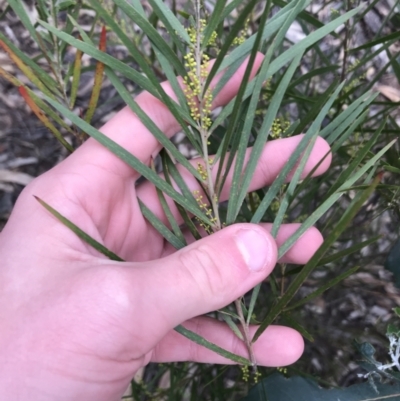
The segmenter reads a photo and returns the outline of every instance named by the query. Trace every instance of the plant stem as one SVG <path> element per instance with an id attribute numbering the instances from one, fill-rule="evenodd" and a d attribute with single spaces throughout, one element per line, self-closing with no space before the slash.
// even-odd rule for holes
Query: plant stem
<path id="1" fill-rule="evenodd" d="M 216 232 L 222 228 L 219 212 L 219 208 L 215 185 L 212 174 L 212 170 L 213 166 L 208 153 L 208 142 L 210 134 L 206 120 L 207 120 L 209 111 L 207 105 L 207 93 L 204 93 L 204 88 L 205 80 L 202 74 L 203 51 L 202 50 L 202 26 L 200 8 L 200 0 L 195 0 L 196 41 L 194 44 L 194 56 L 196 64 L 196 73 L 199 83 L 199 93 L 197 97 L 200 117 L 198 127 L 202 144 L 203 159 L 206 172 L 206 182 L 205 189 L 210 200 L 213 215 L 215 222 L 211 228 L 212 232 Z M 257 373 L 257 364 L 253 349 L 252 339 L 249 332 L 249 327 L 244 316 L 240 298 L 235 301 L 235 307 L 238 315 L 245 344 L 247 348 L 249 358 L 252 364 L 255 373 Z"/>

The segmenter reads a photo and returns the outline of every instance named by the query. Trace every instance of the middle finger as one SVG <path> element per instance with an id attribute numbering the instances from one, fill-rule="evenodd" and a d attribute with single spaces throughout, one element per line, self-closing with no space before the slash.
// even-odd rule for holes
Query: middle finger
<path id="1" fill-rule="evenodd" d="M 250 184 L 248 190 L 250 192 L 261 188 L 272 183 L 279 174 L 300 142 L 303 135 L 299 135 L 294 137 L 271 141 L 266 144 L 257 165 Z M 163 223 L 169 226 L 168 220 L 159 201 L 156 189 L 151 182 L 146 182 L 137 187 L 137 196 Z M 320 161 L 329 152 L 330 147 L 324 139 L 318 137 L 307 161 L 304 169 L 302 173 L 302 177 L 307 176 Z M 178 170 L 190 191 L 201 191 L 201 187 L 195 178 L 185 169 L 181 166 L 177 165 Z M 233 168 L 231 168 L 227 176 L 219 201 L 224 201 L 228 199 L 232 182 L 233 174 Z M 329 154 L 313 173 L 314 177 L 322 174 L 328 169 L 331 162 L 331 155 Z M 182 224 L 183 220 L 173 200 L 166 196 L 167 201 L 172 213 L 178 224 Z M 212 168 L 213 180 L 215 180 L 218 169 L 218 162 Z M 250 147 L 246 152 L 245 165 L 249 159 L 252 150 Z M 201 161 L 201 158 L 197 158 L 190 161 L 195 167 Z M 288 176 L 286 180 L 290 181 L 293 171 Z"/>

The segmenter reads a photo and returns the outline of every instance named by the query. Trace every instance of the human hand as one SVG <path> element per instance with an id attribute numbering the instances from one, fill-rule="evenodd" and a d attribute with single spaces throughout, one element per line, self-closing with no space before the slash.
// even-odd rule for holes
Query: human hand
<path id="1" fill-rule="evenodd" d="M 135 187 L 138 174 L 92 138 L 60 164 L 31 183 L 20 196 L 8 223 L 0 235 L 1 272 L 0 315 L 2 326 L 0 334 L 0 400 L 118 400 L 136 371 L 149 362 L 190 361 L 213 363 L 233 363 L 220 356 L 191 342 L 172 329 L 180 323 L 227 350 L 247 357 L 246 348 L 223 323 L 199 316 L 227 305 L 267 277 L 277 261 L 276 242 L 268 233 L 269 225 L 235 224 L 175 252 L 142 216 L 138 203 L 137 196 L 161 219 L 167 224 L 153 184 L 146 182 Z M 160 148 L 158 143 L 131 111 L 126 107 L 100 130 L 147 164 Z M 301 335 L 289 328 L 271 325 L 253 347 L 259 365 L 281 366 L 295 362 L 304 350 Z M 266 145 L 251 184 L 250 191 L 272 182 L 300 141 L 300 137 L 271 141 Z M 91 236 L 127 261 L 111 262 L 81 240 L 52 216 L 34 199 L 34 195 L 40 197 Z M 137 96 L 137 103 L 170 138 L 179 128 L 164 105 L 147 93 Z M 284 261 L 299 264 L 307 262 L 323 240 L 317 229 L 310 229 L 284 257 Z M 235 95 L 244 73 L 243 65 L 215 99 L 214 106 L 225 104 Z M 329 149 L 326 143 L 319 137 L 305 168 L 304 175 L 308 174 Z M 297 225 L 286 225 L 281 228 L 276 241 L 278 246 L 296 230 Z M 197 189 L 197 182 L 181 169 L 191 190 Z M 331 159 L 326 158 L 314 174 L 320 174 L 328 168 Z M 226 199 L 229 192 L 229 177 L 221 196 Z M 164 89 L 173 97 L 169 84 L 163 83 Z M 258 57 L 252 76 L 261 61 Z M 171 201 L 177 220 L 179 215 Z"/>

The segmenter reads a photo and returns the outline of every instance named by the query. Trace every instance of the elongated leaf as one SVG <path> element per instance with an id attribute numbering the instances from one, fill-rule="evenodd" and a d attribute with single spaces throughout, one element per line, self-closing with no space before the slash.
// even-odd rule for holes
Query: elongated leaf
<path id="1" fill-rule="evenodd" d="M 323 258 L 318 264 L 318 266 L 324 266 L 328 264 L 336 261 L 341 260 L 347 256 L 352 254 L 377 241 L 382 238 L 381 235 L 377 235 L 365 241 L 363 241 L 343 250 Z M 380 186 L 378 185 L 377 189 Z"/>
<path id="2" fill-rule="evenodd" d="M 27 30 L 30 34 L 31 38 L 38 43 L 37 37 L 37 33 L 26 11 L 24 2 L 16 0 L 7 0 L 8 4 L 10 5 L 17 16 Z"/>
<path id="3" fill-rule="evenodd" d="M 178 186 L 183 195 L 188 199 L 194 198 L 192 193 L 190 191 L 185 182 L 177 170 L 176 166 L 171 159 L 169 154 L 164 150 L 162 150 L 161 153 L 163 169 L 163 173 L 166 180 L 168 184 L 172 186 L 171 176 L 175 182 Z M 187 212 L 182 206 L 175 202 L 179 212 L 186 226 L 196 240 L 203 238 L 198 231 L 195 225 L 192 221 Z"/>
<path id="4" fill-rule="evenodd" d="M 161 0 L 149 0 L 149 4 L 150 3 L 154 11 L 166 27 L 168 31 L 171 35 L 175 32 L 187 43 L 185 44 L 190 44 L 190 39 L 188 33 L 184 27 L 177 18 L 172 12 L 170 8 Z"/>
<path id="5" fill-rule="evenodd" d="M 239 364 L 250 366 L 252 365 L 249 360 L 238 355 L 232 353 L 212 343 L 195 333 L 191 331 L 180 325 L 174 328 L 176 331 L 195 343 L 205 347 L 218 354 Z"/>
<path id="6" fill-rule="evenodd" d="M 275 239 L 281 226 L 285 215 L 289 206 L 291 200 L 294 194 L 295 189 L 300 179 L 305 166 L 313 148 L 318 134 L 317 130 L 316 133 L 312 137 L 308 145 L 292 178 L 285 192 L 285 195 L 281 202 L 278 212 L 274 220 L 273 226 L 271 232 L 271 234 Z"/>
<path id="7" fill-rule="evenodd" d="M 0 66 L 0 76 L 15 86 L 18 87 L 23 85 L 22 82 L 5 70 Z"/>
<path id="8" fill-rule="evenodd" d="M 231 214 L 231 219 L 227 219 L 227 223 L 231 223 L 235 220 L 241 205 L 248 191 L 249 186 L 260 157 L 262 153 L 273 122 L 276 117 L 277 113 L 286 90 L 294 73 L 297 68 L 303 54 L 299 54 L 293 61 L 287 70 L 278 87 L 271 101 L 270 106 L 264 120 L 252 149 L 252 151 L 241 181 L 240 191 L 234 206 L 235 208 L 234 213 Z"/>
<path id="9" fill-rule="evenodd" d="M 132 97 L 130 93 L 129 93 L 113 71 L 107 67 L 106 70 L 106 74 L 109 79 L 121 97 L 125 102 L 138 117 L 145 126 L 168 151 L 194 176 L 201 179 L 200 174 L 178 150 L 174 144 L 170 140 L 158 127 L 155 123 L 140 107 Z"/>
<path id="10" fill-rule="evenodd" d="M 227 175 L 229 166 L 225 170 L 224 178 L 220 181 L 220 177 L 228 145 L 238 121 L 240 115 L 239 110 L 242 106 L 242 100 L 254 63 L 261 41 L 263 30 L 262 28 L 257 34 L 247 67 L 241 84 L 238 91 L 229 124 L 226 132 L 224 136 L 223 144 L 217 176 L 216 184 L 218 197 L 222 188 Z M 236 159 L 236 165 L 243 163 L 245 150 L 250 132 L 250 126 L 254 120 L 256 104 L 258 100 L 262 85 L 262 77 L 258 76 L 257 81 L 260 85 L 255 87 L 255 92 L 253 93 L 251 101 L 246 114 L 246 120 L 243 129 L 247 129 L 243 133 L 239 146 L 239 152 Z M 266 5 L 262 15 L 261 27 L 263 28 L 269 11 L 270 0 Z M 264 59 L 262 69 L 263 74 L 268 67 L 272 52 L 272 48 Z M 236 194 L 236 189 L 238 185 L 238 176 L 234 174 L 234 178 L 232 182 L 231 193 Z M 228 206 L 227 221 L 228 225 L 232 207 Z M 231 198 L 230 206 L 237 201 Z M 238 168 L 235 168 L 235 173 L 237 173 Z M 231 151 L 235 152 L 236 148 Z"/>
<path id="11" fill-rule="evenodd" d="M 282 312 L 282 324 L 285 324 L 284 325 L 292 328 L 299 332 L 304 338 L 311 342 L 314 342 L 314 339 L 310 333 L 299 323 L 297 321 L 292 315 L 292 314 L 284 312 L 283 314 Z"/>
<path id="12" fill-rule="evenodd" d="M 47 88 L 43 83 L 35 74 L 17 55 L 3 40 L 0 40 L 0 46 L 4 49 L 11 59 L 24 74 L 32 83 L 38 87 L 38 89 L 49 96 L 54 96 Z"/>
<path id="13" fill-rule="evenodd" d="M 159 98 L 158 92 L 148 78 L 144 77 L 141 73 L 130 67 L 125 63 L 99 50 L 94 46 L 77 39 L 72 36 L 60 31 L 43 21 L 37 21 L 43 26 L 55 35 L 67 43 L 73 46 L 92 57 L 108 66 L 112 69 L 120 72 L 126 77 L 130 79 L 140 86 L 143 89 L 147 91 L 157 98 Z"/>
<path id="14" fill-rule="evenodd" d="M 255 342 L 259 337 L 281 312 L 297 292 L 300 287 L 315 267 L 317 266 L 318 262 L 351 222 L 359 210 L 375 189 L 381 179 L 382 175 L 378 175 L 367 189 L 361 193 L 356 197 L 332 230 L 331 233 L 310 260 L 303 268 L 300 273 L 296 276 L 290 284 L 285 293 L 270 310 L 265 319 L 263 320 L 254 336 L 252 341 Z"/>
<path id="15" fill-rule="evenodd" d="M 363 8 L 359 6 L 337 18 L 329 23 L 313 32 L 305 38 L 294 45 L 275 59 L 271 64 L 272 73 L 274 73 L 289 62 L 300 52 L 304 52 L 309 47 L 333 31 L 342 24 L 355 15 Z M 221 70 L 231 63 L 235 59 L 245 54 L 248 54 L 252 47 L 252 43 L 254 40 L 254 34 L 253 37 L 249 38 L 246 42 L 233 51 L 231 55 L 224 60 L 219 69 Z M 285 18 L 279 19 L 279 24 L 282 24 Z M 288 4 L 294 3 L 292 7 L 298 3 L 296 2 L 292 2 Z M 278 19 L 273 22 L 278 23 Z M 308 2 L 304 4 L 306 6 Z"/>
<path id="16" fill-rule="evenodd" d="M 296 129 L 293 134 L 295 135 L 303 132 L 309 124 L 313 122 L 321 110 L 321 105 L 326 103 L 331 96 L 338 84 L 336 79 L 324 92 L 318 99 L 305 116 L 302 117 Z"/>
<path id="17" fill-rule="evenodd" d="M 19 86 L 19 91 L 21 95 L 34 113 L 45 126 L 47 128 L 51 131 L 56 138 L 71 154 L 74 150 L 72 146 L 67 142 L 57 128 L 52 124 L 48 118 L 37 105 L 28 93 L 27 89 L 23 86 Z"/>
<path id="18" fill-rule="evenodd" d="M 183 244 L 187 245 L 183 234 L 170 208 L 162 191 L 158 188 L 156 188 L 157 195 L 160 203 L 174 234 Z M 153 160 L 152 159 L 152 163 L 151 168 L 156 172 Z"/>
<path id="19" fill-rule="evenodd" d="M 43 111 L 46 116 L 48 116 L 61 126 L 71 133 L 74 134 L 70 126 L 69 126 L 41 99 L 29 88 L 25 86 L 22 82 L 7 72 L 7 71 L 0 67 L 0 75 L 9 82 L 17 87 L 23 86 L 26 90 L 28 94 L 35 104 Z"/>
<path id="20" fill-rule="evenodd" d="M 222 313 L 221 315 L 223 319 L 227 324 L 233 332 L 240 340 L 244 341 L 243 335 L 239 328 L 233 320 L 230 315 Z"/>
<path id="21" fill-rule="evenodd" d="M 358 270 L 360 266 L 356 266 L 343 273 L 339 275 L 333 279 L 322 285 L 316 290 L 297 302 L 285 308 L 285 311 L 288 311 L 297 308 L 302 305 L 317 297 L 340 282 L 353 274 Z"/>
<path id="22" fill-rule="evenodd" d="M 206 91 L 212 80 L 217 72 L 222 69 L 221 66 L 226 58 L 228 51 L 231 46 L 234 39 L 235 39 L 242 28 L 249 14 L 253 9 L 257 1 L 255 0 L 251 0 L 244 8 L 232 27 L 222 46 L 214 63 L 209 73 L 205 84 L 204 85 L 204 91 Z M 239 59 L 243 59 L 243 55 L 239 55 L 235 58 L 231 58 L 228 63 L 225 63 L 225 68 L 232 64 Z M 215 97 L 221 88 L 221 86 L 217 86 L 213 91 L 213 97 Z M 240 87 L 239 89 L 238 95 L 240 95 Z"/>
<path id="23" fill-rule="evenodd" d="M 160 221 L 149 208 L 138 198 L 140 208 L 143 215 L 156 230 L 173 246 L 177 249 L 182 249 L 185 245 L 185 243 L 168 229 L 161 220 Z"/>
<path id="24" fill-rule="evenodd" d="M 254 88 L 246 115 L 244 125 L 240 137 L 239 149 L 236 155 L 235 168 L 230 191 L 230 202 L 228 207 L 227 222 L 231 221 L 234 212 L 237 207 L 236 198 L 243 168 L 244 160 L 248 142 L 253 124 L 260 95 L 263 84 L 270 77 L 269 72 L 269 67 L 271 58 L 276 47 L 280 45 L 287 31 L 297 15 L 299 11 L 304 5 L 304 1 L 299 1 L 290 14 L 279 31 L 271 46 L 269 48 L 261 66 L 260 71 L 255 81 Z M 232 114 L 235 117 L 230 119 L 230 123 L 224 138 L 227 145 L 234 127 L 236 125 L 236 120 L 235 116 L 239 114 L 236 109 L 236 103 L 241 103 L 241 99 L 238 94 Z M 228 163 L 223 177 L 219 186 L 221 190 L 230 168 L 230 164 Z M 217 176 L 217 183 L 218 183 L 222 165 L 224 160 L 223 156 L 226 151 L 222 148 L 221 160 Z M 253 45 L 257 48 L 262 36 L 262 32 L 260 30 Z M 269 4 L 267 4 L 263 15 L 265 18 L 260 21 L 260 25 L 264 26 L 266 15 L 268 14 Z"/>
<path id="25" fill-rule="evenodd" d="M 382 121 L 382 122 L 376 131 L 371 137 L 369 141 L 358 151 L 356 156 L 353 160 L 349 167 L 341 173 L 334 185 L 333 184 L 326 194 L 326 198 L 328 198 L 336 191 L 340 188 L 352 173 L 356 167 L 360 165 L 361 162 L 366 156 L 372 147 L 376 142 L 384 127 L 387 121 Z"/>
<path id="26" fill-rule="evenodd" d="M 174 67 L 179 75 L 185 75 L 186 73 L 183 63 L 178 58 L 169 45 L 157 31 L 149 22 L 147 18 L 143 16 L 138 12 L 125 0 L 114 0 L 115 4 L 122 9 L 127 16 L 142 29 L 149 39 L 158 50 L 162 52 L 164 56 Z M 89 0 L 92 2 L 95 0 Z"/>
<path id="27" fill-rule="evenodd" d="M 57 102 L 46 96 L 45 97 L 46 99 L 52 106 L 69 119 L 84 132 L 95 139 L 122 160 L 154 184 L 174 200 L 207 224 L 211 225 L 211 222 L 200 209 L 196 207 L 183 196 L 175 190 L 163 180 L 153 171 L 133 155 L 125 149 L 77 116 L 72 112 Z"/>
<path id="28" fill-rule="evenodd" d="M 247 317 L 246 322 L 246 324 L 250 324 L 250 323 L 254 309 L 259 292 L 261 287 L 261 283 L 260 282 L 252 291 L 252 293 L 249 305 Z"/>
<path id="29" fill-rule="evenodd" d="M 85 115 L 85 122 L 90 123 L 95 112 L 100 94 L 102 84 L 103 80 L 104 69 L 104 65 L 102 62 L 98 61 L 96 65 L 95 73 L 94 78 L 94 82 L 90 99 L 87 111 Z M 100 36 L 99 51 L 104 52 L 106 51 L 106 29 L 103 25 Z"/>
<path id="30" fill-rule="evenodd" d="M 71 15 L 68 15 L 68 19 L 74 27 L 78 30 L 79 34 L 79 38 L 83 40 L 86 43 L 90 45 L 94 45 L 92 40 L 76 20 L 76 19 L 71 16 Z M 65 42 L 63 42 L 67 45 L 69 43 Z"/>
<path id="31" fill-rule="evenodd" d="M 291 47 L 279 56 L 271 63 L 270 70 L 270 74 L 272 75 L 283 67 L 289 61 L 299 54 L 299 52 L 304 51 L 318 41 L 356 14 L 361 8 L 361 6 L 350 11 L 309 35 L 304 39 Z M 234 60 L 249 52 L 249 42 L 246 42 L 237 49 L 234 50 L 230 56 L 226 57 L 224 61 L 219 68 L 219 70 L 223 69 Z M 234 99 L 225 108 L 214 122 L 213 126 L 221 123 L 232 111 Z M 244 100 L 246 98 L 252 93 L 254 84 L 254 82 L 249 84 L 243 97 Z M 285 15 L 281 20 L 277 19 L 275 22 L 283 23 Z M 291 2 L 290 4 L 294 4 L 297 2 Z M 250 39 L 255 40 L 252 36 Z"/>
<path id="32" fill-rule="evenodd" d="M 191 141 L 194 147 L 200 152 L 200 148 L 196 147 L 196 143 L 191 132 L 187 126 L 187 122 L 196 126 L 187 108 L 179 107 L 167 94 L 155 75 L 153 70 L 143 56 L 136 47 L 132 45 L 132 42 L 126 35 L 114 20 L 102 6 L 98 0 L 89 0 L 99 14 L 111 27 L 125 45 L 134 59 L 135 59 L 152 84 L 159 94 L 159 96 L 170 112 L 176 119 L 187 136 Z M 137 23 L 139 18 L 146 32 L 147 33 L 158 37 L 152 39 L 163 43 L 158 43 L 159 50 L 174 66 L 179 74 L 186 75 L 186 71 L 183 65 L 169 47 L 167 43 L 160 36 L 149 23 L 149 22 L 138 13 L 124 0 L 120 1 L 116 0 L 119 5 L 130 18 Z M 150 28 L 150 33 L 146 31 Z"/>
<path id="33" fill-rule="evenodd" d="M 363 166 L 337 190 L 338 191 L 329 198 L 310 215 L 296 232 L 279 248 L 279 257 L 282 257 L 305 232 L 308 228 L 315 224 L 324 213 L 343 195 L 342 191 L 349 187 L 366 173 L 370 169 L 374 167 L 376 162 L 378 161 L 395 142 L 394 140 L 387 145 Z"/>
<path id="34" fill-rule="evenodd" d="M 341 134 L 363 111 L 373 100 L 376 96 L 371 96 L 367 92 L 354 102 L 327 126 L 320 132 L 320 136 L 326 139 L 329 144 L 333 144 L 336 140 Z"/>
<path id="35" fill-rule="evenodd" d="M 203 43 L 202 45 L 204 48 L 207 47 L 209 41 L 213 32 L 214 32 L 221 21 L 220 17 L 221 17 L 223 11 L 227 0 L 217 0 L 216 3 L 210 18 L 209 19 L 203 33 Z"/>
<path id="36" fill-rule="evenodd" d="M 67 227 L 72 231 L 81 239 L 98 251 L 107 257 L 112 260 L 119 261 L 124 261 L 120 257 L 108 249 L 103 245 L 91 237 L 82 230 L 72 222 L 66 218 L 40 198 L 35 195 L 35 199 L 47 210 L 55 217 Z"/>
<path id="37" fill-rule="evenodd" d="M 372 40 L 365 44 L 357 47 L 355 48 L 350 49 L 350 52 L 357 52 L 364 49 L 368 49 L 380 44 L 394 40 L 398 40 L 400 37 L 400 32 L 393 32 L 393 33 L 383 36 L 380 37 L 374 40 Z"/>

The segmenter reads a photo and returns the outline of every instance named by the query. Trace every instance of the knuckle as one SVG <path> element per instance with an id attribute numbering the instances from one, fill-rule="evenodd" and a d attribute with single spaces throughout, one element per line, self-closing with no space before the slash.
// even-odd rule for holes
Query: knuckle
<path id="1" fill-rule="evenodd" d="M 187 252 L 183 252 L 180 256 L 180 262 L 186 272 L 189 274 L 199 290 L 204 293 L 203 296 L 219 297 L 223 291 L 225 287 L 226 278 L 221 269 L 221 265 L 217 259 L 215 252 L 209 245 L 202 245 Z"/>

